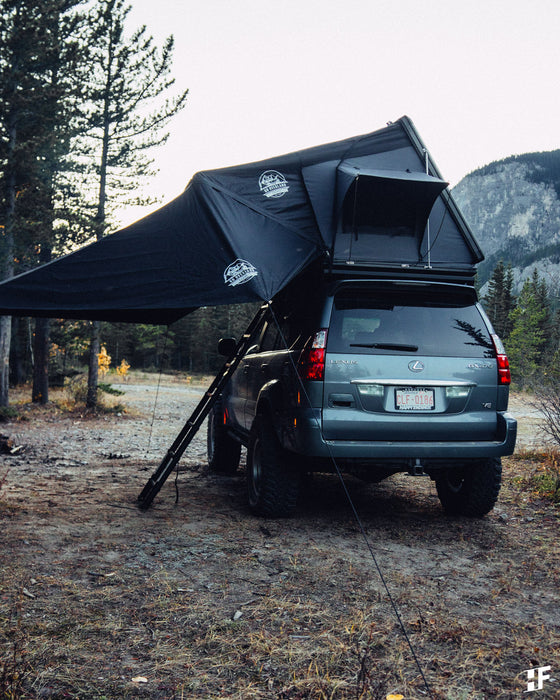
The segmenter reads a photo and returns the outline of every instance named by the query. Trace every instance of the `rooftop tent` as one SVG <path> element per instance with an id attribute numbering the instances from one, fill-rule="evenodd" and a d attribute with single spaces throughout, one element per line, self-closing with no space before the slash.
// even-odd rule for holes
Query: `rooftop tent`
<path id="1" fill-rule="evenodd" d="M 7 314 L 168 324 L 198 307 L 270 299 L 314 261 L 323 258 L 332 264 L 354 262 L 371 266 L 416 266 L 473 271 L 482 254 L 410 120 L 404 117 L 384 128 L 366 135 L 308 149 L 254 163 L 197 173 L 181 195 L 154 213 L 121 230 L 62 258 L 0 284 L 0 314 Z"/>

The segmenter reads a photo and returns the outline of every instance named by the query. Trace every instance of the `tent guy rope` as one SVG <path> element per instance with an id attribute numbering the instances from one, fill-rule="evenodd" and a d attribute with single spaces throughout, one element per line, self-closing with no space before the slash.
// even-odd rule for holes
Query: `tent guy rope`
<path id="1" fill-rule="evenodd" d="M 396 618 L 404 638 L 415 662 L 429 697 L 434 698 L 432 692 L 403 620 L 389 587 L 364 526 L 354 503 L 336 459 L 329 448 L 330 459 L 333 466 L 362 537 L 389 600 L 391 608 Z M 289 358 L 294 374 L 298 379 L 300 389 L 309 407 L 314 407 L 306 390 L 305 385 L 298 373 L 292 354 L 288 353 Z M 274 311 L 273 303 L 270 303 L 270 314 L 273 319 L 285 349 L 290 350 L 287 341 L 282 331 L 281 325 Z M 322 434 L 322 427 L 317 417 L 315 417 L 318 429 Z M 328 441 L 324 442 L 328 445 Z"/>

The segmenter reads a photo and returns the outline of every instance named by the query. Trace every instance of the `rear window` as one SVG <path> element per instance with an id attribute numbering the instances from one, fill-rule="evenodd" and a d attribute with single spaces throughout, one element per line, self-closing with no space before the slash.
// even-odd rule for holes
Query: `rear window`
<path id="1" fill-rule="evenodd" d="M 367 290 L 345 290 L 336 295 L 328 338 L 328 351 L 337 353 L 394 354 L 483 358 L 494 357 L 495 353 L 491 337 L 482 317 L 476 306 L 463 294 L 449 296 L 447 290 L 410 289 L 406 290 L 381 289 L 374 292 Z"/>

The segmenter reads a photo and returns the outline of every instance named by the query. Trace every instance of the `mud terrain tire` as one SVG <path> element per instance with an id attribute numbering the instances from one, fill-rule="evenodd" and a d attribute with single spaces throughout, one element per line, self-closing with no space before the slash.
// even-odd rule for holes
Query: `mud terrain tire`
<path id="1" fill-rule="evenodd" d="M 252 427 L 249 441 L 247 457 L 247 489 L 249 506 L 256 515 L 267 517 L 289 517 L 296 508 L 301 479 L 299 470 L 288 463 L 288 454 L 281 448 L 274 430 L 269 420 L 264 416 L 257 416 Z"/>
<path id="2" fill-rule="evenodd" d="M 472 517 L 480 517 L 486 515 L 495 505 L 500 490 L 502 469 L 500 458 L 489 458 L 478 462 L 472 466 L 464 469 L 450 469 L 435 478 L 436 487 L 439 498 L 445 512 L 450 515 L 460 515 Z"/>
<path id="3" fill-rule="evenodd" d="M 207 446 L 208 464 L 211 471 L 222 474 L 227 474 L 231 475 L 235 474 L 239 466 L 241 450 L 241 444 L 231 437 L 227 432 L 223 423 L 223 408 L 220 400 L 218 400 L 211 410 L 208 416 L 207 435 Z"/>

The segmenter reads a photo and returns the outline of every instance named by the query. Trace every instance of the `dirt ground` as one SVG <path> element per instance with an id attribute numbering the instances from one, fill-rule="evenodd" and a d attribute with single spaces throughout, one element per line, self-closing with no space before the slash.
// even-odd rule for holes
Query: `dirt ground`
<path id="1" fill-rule="evenodd" d="M 536 417 L 520 396 L 511 405 L 521 422 L 519 454 L 504 460 L 504 483 L 497 508 L 482 520 L 444 517 L 431 480 L 401 475 L 371 486 L 349 478 L 345 481 L 366 533 L 361 533 L 336 476 L 315 476 L 306 486 L 296 516 L 288 520 L 259 520 L 247 511 L 243 473 L 230 478 L 207 473 L 204 430 L 198 435 L 172 476 L 147 512 L 137 509 L 136 499 L 198 400 L 200 389 L 169 379 L 158 388 L 145 383 L 124 385 L 126 412 L 91 418 L 51 406 L 22 408 L 28 419 L 0 425 L 15 454 L 3 454 L 0 464 L 0 698 L 159 699 L 219 698 L 318 699 L 434 698 L 452 700 L 521 698 L 528 689 L 528 670 L 548 666 L 534 698 L 560 698 L 559 508 L 532 487 L 540 470 Z"/>

